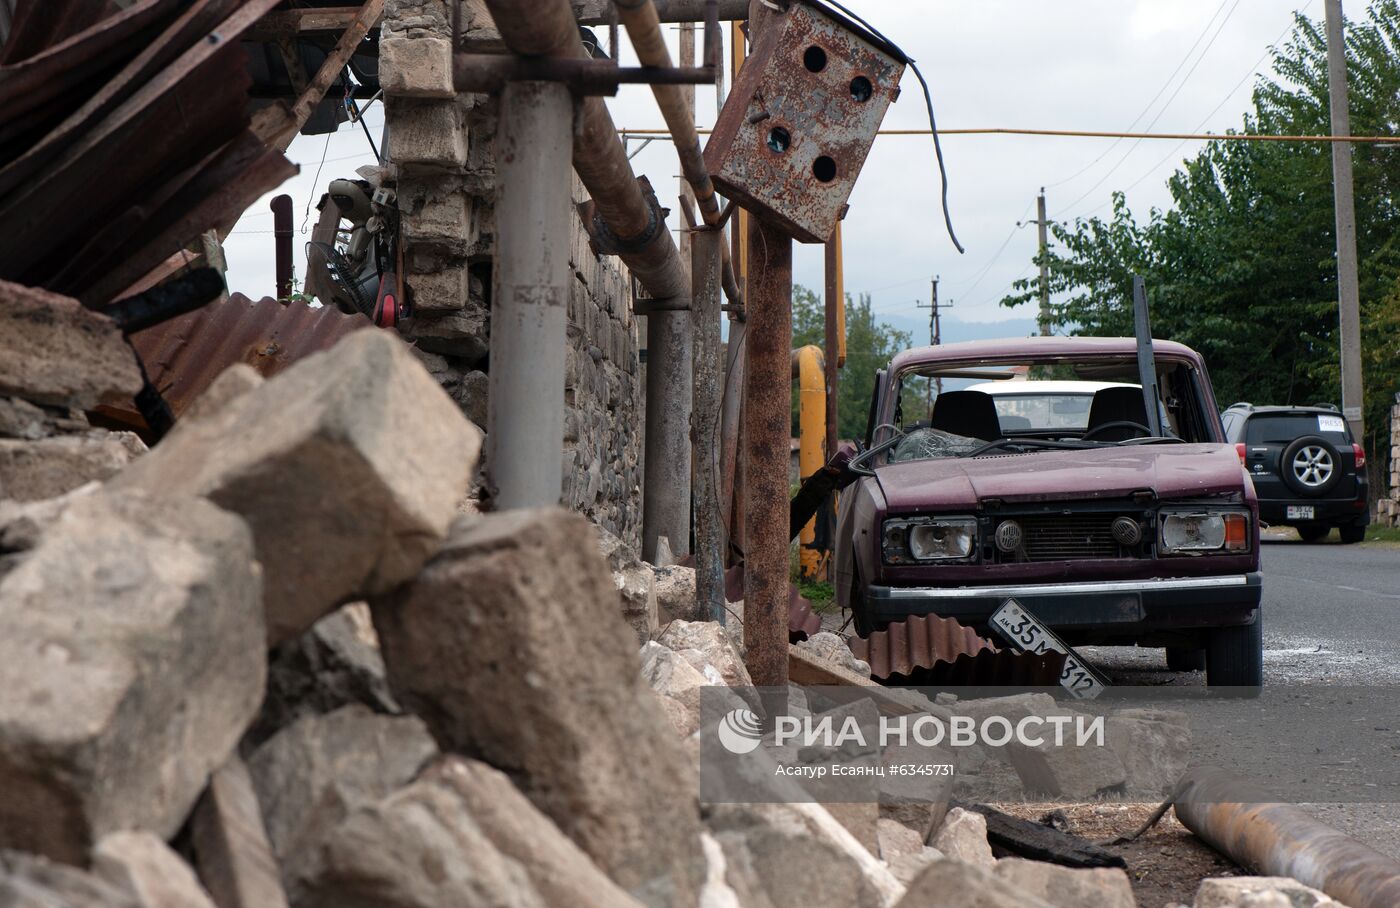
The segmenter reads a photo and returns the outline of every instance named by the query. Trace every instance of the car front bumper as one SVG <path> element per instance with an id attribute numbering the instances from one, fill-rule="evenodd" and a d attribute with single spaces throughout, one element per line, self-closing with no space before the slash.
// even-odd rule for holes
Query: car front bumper
<path id="1" fill-rule="evenodd" d="M 1046 624 L 1057 631 L 1105 631 L 1119 633 L 1248 625 L 1255 621 L 1263 589 L 1260 572 L 1228 575 L 1150 580 L 1127 580 L 946 588 L 870 586 L 865 590 L 865 604 L 877 624 L 928 614 L 954 618 L 963 624 L 985 629 L 990 615 L 1009 598 L 1017 599 Z"/>

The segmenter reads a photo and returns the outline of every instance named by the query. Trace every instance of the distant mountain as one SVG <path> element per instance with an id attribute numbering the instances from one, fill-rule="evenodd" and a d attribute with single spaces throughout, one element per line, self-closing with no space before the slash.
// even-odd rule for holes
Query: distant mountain
<path id="1" fill-rule="evenodd" d="M 1032 318 L 1015 318 L 991 322 L 977 322 L 965 321 L 949 316 L 941 319 L 940 331 L 942 343 L 953 343 L 965 341 L 1029 336 L 1038 333 L 1037 321 Z M 929 328 L 927 315 L 921 317 L 902 314 L 876 315 L 879 319 L 897 330 L 911 334 L 913 346 L 927 345 L 929 341 Z"/>

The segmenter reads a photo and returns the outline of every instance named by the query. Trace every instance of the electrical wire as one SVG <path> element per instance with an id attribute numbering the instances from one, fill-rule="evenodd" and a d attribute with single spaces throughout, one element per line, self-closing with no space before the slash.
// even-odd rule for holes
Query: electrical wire
<path id="1" fill-rule="evenodd" d="M 865 28 L 874 36 L 896 50 L 905 57 L 921 86 L 926 106 L 941 183 L 941 204 L 947 232 L 954 246 L 961 255 L 966 251 L 957 238 L 950 215 L 948 177 L 932 103 L 930 90 L 926 81 L 916 62 L 887 37 L 863 18 L 836 0 L 821 0 L 826 4 L 840 11 Z"/>
<path id="2" fill-rule="evenodd" d="M 1184 76 L 1171 96 L 1148 125 L 1144 131 L 1150 131 L 1176 98 L 1209 52 L 1243 0 L 1234 0 L 1234 3 L 1192 65 Z M 1135 140 L 1115 165 L 1111 168 L 1092 186 L 1072 202 L 1065 206 L 1061 211 L 1074 209 L 1108 180 L 1131 156 L 1143 139 Z"/>
<path id="3" fill-rule="evenodd" d="M 1138 123 L 1145 117 L 1169 86 L 1195 51 L 1218 17 L 1231 0 L 1222 0 L 1215 12 L 1172 72 L 1153 97 L 1127 128 L 1124 132 L 1131 132 Z M 1119 137 L 1095 159 L 1073 175 L 1057 182 L 1049 184 L 1046 188 L 1055 188 L 1075 180 L 1099 163 L 1123 140 Z"/>

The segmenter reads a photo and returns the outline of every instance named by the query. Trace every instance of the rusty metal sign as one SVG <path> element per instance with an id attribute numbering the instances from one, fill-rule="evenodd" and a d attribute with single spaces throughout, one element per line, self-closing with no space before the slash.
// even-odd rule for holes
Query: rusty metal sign
<path id="1" fill-rule="evenodd" d="M 824 243 L 834 231 L 888 107 L 897 96 L 906 59 L 899 51 L 819 4 L 795 1 L 784 14 L 774 13 L 766 22 L 754 50 L 742 68 L 705 149 L 704 160 L 720 193 L 761 217 L 779 225 L 801 242 Z"/>

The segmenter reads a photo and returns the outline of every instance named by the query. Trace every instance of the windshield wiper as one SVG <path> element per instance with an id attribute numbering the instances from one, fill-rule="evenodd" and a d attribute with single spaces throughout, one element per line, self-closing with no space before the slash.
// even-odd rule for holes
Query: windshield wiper
<path id="1" fill-rule="evenodd" d="M 989 442 L 968 452 L 957 455 L 961 457 L 975 457 L 1000 448 L 1009 447 L 1036 447 L 1048 449 L 1081 450 L 1095 446 L 1090 443 L 1030 438 L 1017 438 L 1013 437 Z"/>

